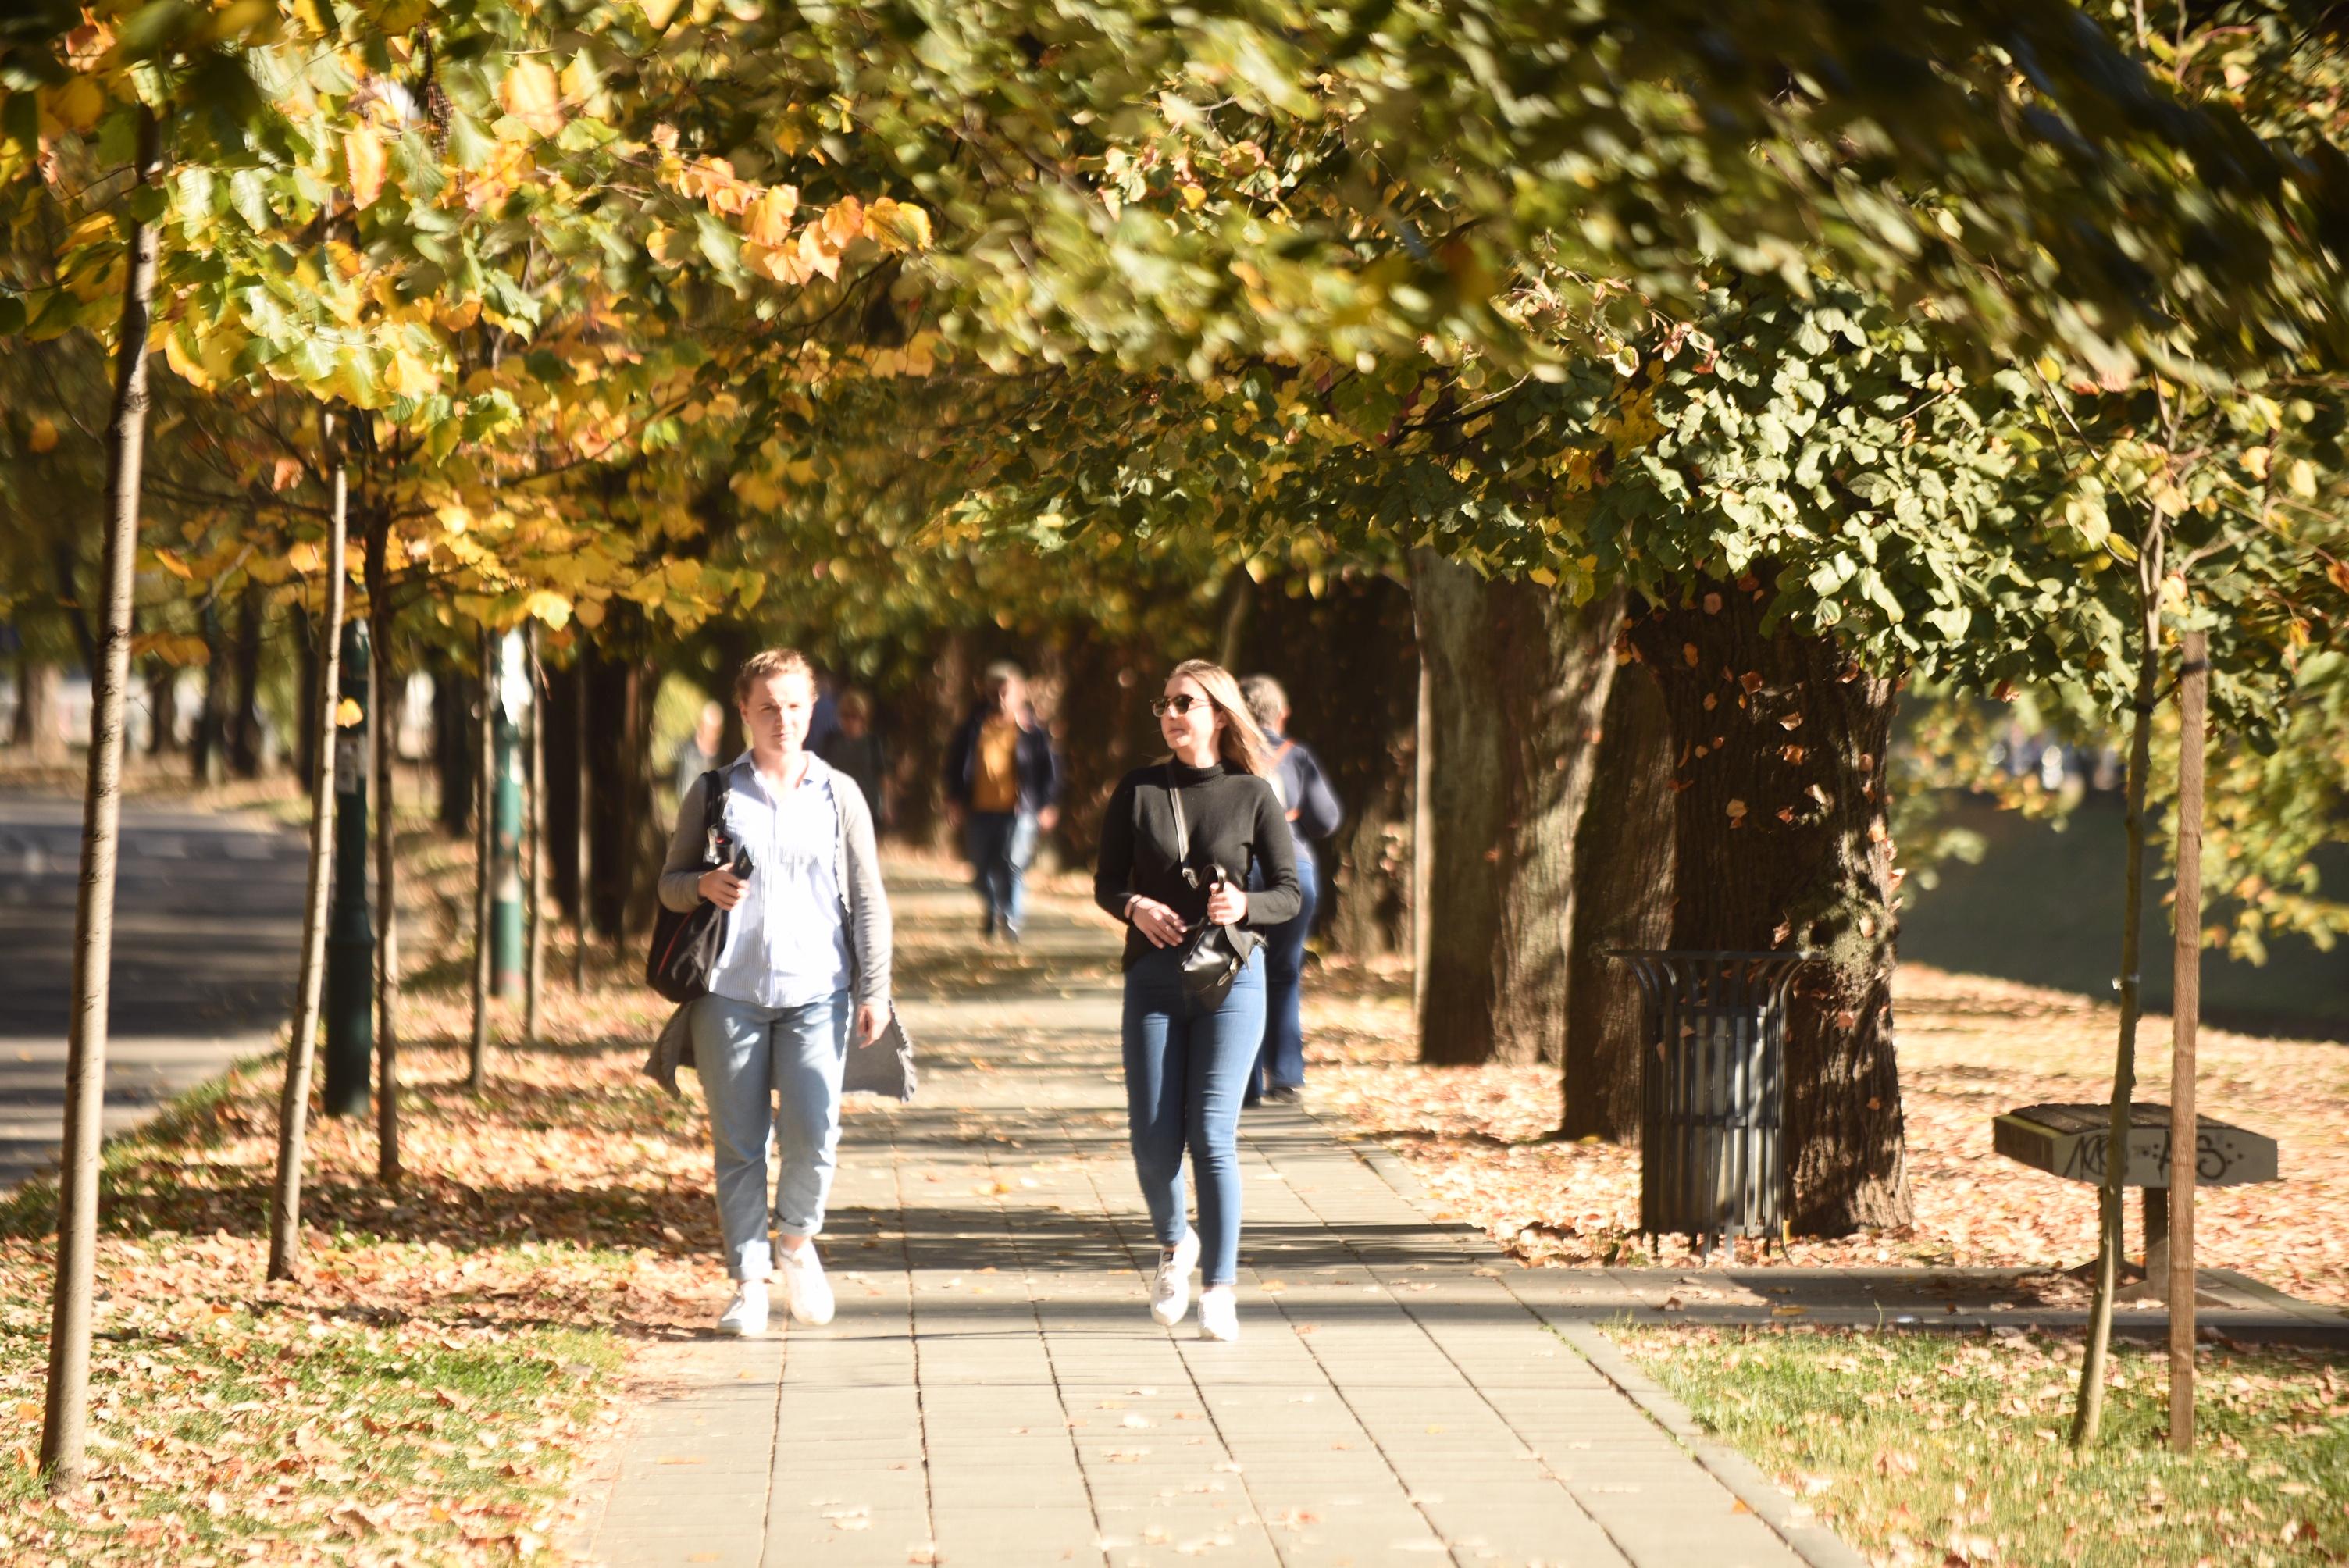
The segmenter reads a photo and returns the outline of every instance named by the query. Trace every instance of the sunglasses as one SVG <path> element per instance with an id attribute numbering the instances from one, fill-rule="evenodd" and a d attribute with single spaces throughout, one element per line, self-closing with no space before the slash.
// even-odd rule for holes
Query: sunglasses
<path id="1" fill-rule="evenodd" d="M 1150 707 L 1154 716 L 1164 717 L 1171 712 L 1177 716 L 1186 716 L 1195 708 L 1206 708 L 1210 706 L 1207 698 L 1188 694 L 1180 694 L 1171 696 L 1161 696 L 1151 703 Z"/>

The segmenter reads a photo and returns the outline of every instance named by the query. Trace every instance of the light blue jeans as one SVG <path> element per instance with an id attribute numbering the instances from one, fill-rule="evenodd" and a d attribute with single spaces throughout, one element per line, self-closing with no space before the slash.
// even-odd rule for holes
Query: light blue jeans
<path id="1" fill-rule="evenodd" d="M 1257 1058 L 1265 1018 L 1265 965 L 1261 952 L 1250 957 L 1219 1006 L 1202 1009 L 1183 992 L 1177 949 L 1151 949 L 1125 972 L 1123 1036 L 1132 1152 L 1156 1238 L 1162 1248 L 1176 1245 L 1186 1233 L 1183 1156 L 1189 1150 L 1196 1188 L 1204 1285 L 1236 1284 L 1242 1195 L 1236 1141 L 1241 1099 Z"/>
<path id="2" fill-rule="evenodd" d="M 714 1152 L 716 1194 L 730 1275 L 736 1280 L 765 1280 L 771 1269 L 769 1155 L 778 1156 L 771 1210 L 774 1225 L 787 1236 L 819 1234 L 834 1171 L 841 1123 L 842 1077 L 855 1013 L 849 991 L 794 1007 L 770 1007 L 709 995 L 695 1002 L 689 1022 L 696 1066 L 708 1106 Z"/>

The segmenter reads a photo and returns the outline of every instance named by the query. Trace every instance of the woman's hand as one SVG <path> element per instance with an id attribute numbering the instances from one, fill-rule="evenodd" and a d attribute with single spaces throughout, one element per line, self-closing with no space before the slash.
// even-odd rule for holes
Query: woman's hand
<path id="1" fill-rule="evenodd" d="M 1234 924 L 1245 919 L 1248 904 L 1248 893 L 1226 880 L 1214 885 L 1207 905 L 1207 919 L 1218 924 Z"/>
<path id="2" fill-rule="evenodd" d="M 1130 923 L 1155 946 L 1162 948 L 1173 945 L 1181 941 L 1185 933 L 1185 923 L 1171 908 L 1154 900 L 1136 895 L 1129 904 L 1127 913 Z"/>
<path id="3" fill-rule="evenodd" d="M 697 889 L 702 898 L 724 910 L 731 910 L 740 900 L 747 886 L 746 881 L 734 875 L 730 869 L 720 867 L 705 872 L 697 882 Z"/>
<path id="4" fill-rule="evenodd" d="M 893 1016 L 892 1010 L 885 1006 L 864 1004 L 858 1006 L 856 1023 L 856 1043 L 860 1049 L 876 1043 L 888 1026 Z"/>

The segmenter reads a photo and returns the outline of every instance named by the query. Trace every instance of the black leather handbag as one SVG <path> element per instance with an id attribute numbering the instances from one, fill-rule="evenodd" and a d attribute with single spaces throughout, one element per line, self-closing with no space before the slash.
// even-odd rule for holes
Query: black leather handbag
<path id="1" fill-rule="evenodd" d="M 1260 939 L 1248 933 L 1206 919 L 1188 930 L 1178 950 L 1182 985 L 1186 996 L 1196 1007 L 1210 1010 L 1219 1007 L 1229 994 L 1237 976 Z M 1179 789 L 1169 765 L 1167 781 L 1175 830 L 1178 869 L 1187 885 L 1196 888 L 1202 885 L 1197 872 L 1188 864 L 1189 848 L 1186 821 Z M 1230 879 L 1224 867 L 1214 864 L 1206 885 L 1210 889 Z"/>
<path id="2" fill-rule="evenodd" d="M 646 983 L 667 1000 L 680 1004 L 694 1001 L 707 993 L 708 984 L 726 938 L 728 912 L 705 899 L 688 912 L 673 911 L 664 904 L 658 907 L 646 972 Z M 713 769 L 702 779 L 705 805 L 704 872 L 736 862 L 734 855 L 722 848 L 728 789 L 722 774 Z"/>

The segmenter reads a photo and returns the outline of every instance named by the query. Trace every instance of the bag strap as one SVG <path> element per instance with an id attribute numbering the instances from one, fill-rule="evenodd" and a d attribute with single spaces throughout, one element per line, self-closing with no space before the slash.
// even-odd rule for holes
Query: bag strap
<path id="1" fill-rule="evenodd" d="M 1170 761 L 1166 768 L 1166 779 L 1176 832 L 1177 867 L 1186 866 L 1188 860 L 1188 847 L 1187 828 L 1179 789 Z"/>
<path id="2" fill-rule="evenodd" d="M 705 772 L 702 779 L 705 805 L 705 848 L 713 837 L 722 832 L 729 793 L 729 789 L 723 770 L 714 768 Z"/>

